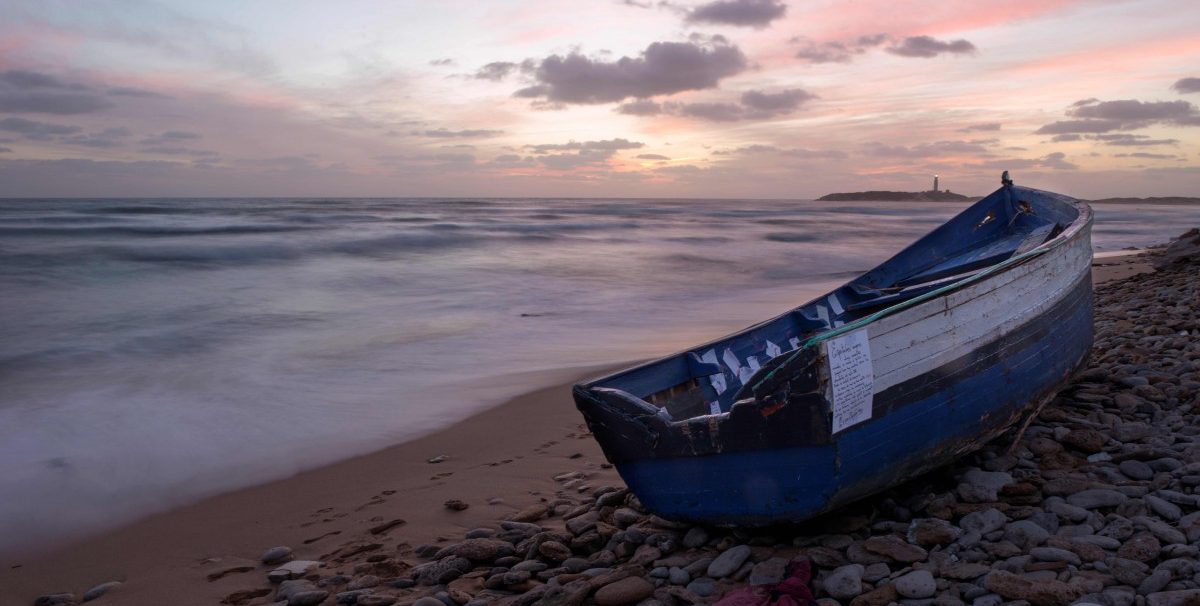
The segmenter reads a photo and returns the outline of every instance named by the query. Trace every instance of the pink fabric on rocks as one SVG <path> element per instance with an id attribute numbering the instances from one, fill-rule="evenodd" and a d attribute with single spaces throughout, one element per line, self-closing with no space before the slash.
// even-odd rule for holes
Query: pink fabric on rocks
<path id="1" fill-rule="evenodd" d="M 796 559 L 789 563 L 786 578 L 778 584 L 753 586 L 736 589 L 726 594 L 715 606 L 812 606 L 816 602 L 809 586 L 811 578 L 811 562 L 807 559 Z"/>

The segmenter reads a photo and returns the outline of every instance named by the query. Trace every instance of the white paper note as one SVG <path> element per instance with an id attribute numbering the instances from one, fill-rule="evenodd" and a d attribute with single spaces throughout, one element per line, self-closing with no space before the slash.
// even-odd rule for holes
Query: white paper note
<path id="1" fill-rule="evenodd" d="M 799 348 L 800 344 L 800 339 L 796 337 L 793 337 L 789 339 L 789 343 L 790 343 L 793 349 L 795 349 Z"/>
<path id="2" fill-rule="evenodd" d="M 756 356 L 747 356 L 747 364 L 752 371 L 757 371 L 761 366 Z"/>
<path id="3" fill-rule="evenodd" d="M 727 388 L 726 380 L 724 374 L 716 374 L 709 376 L 710 383 L 718 395 L 721 395 Z"/>
<path id="4" fill-rule="evenodd" d="M 781 348 L 772 342 L 767 339 L 765 348 L 767 356 L 773 359 L 781 354 L 782 352 Z"/>
<path id="5" fill-rule="evenodd" d="M 720 403 L 715 401 L 709 403 L 710 414 L 716 415 L 721 413 Z"/>
<path id="6" fill-rule="evenodd" d="M 741 367 L 740 361 L 730 349 L 726 348 L 722 355 L 722 359 L 731 372 L 732 371 L 734 375 L 738 375 Z"/>
<path id="7" fill-rule="evenodd" d="M 738 377 L 740 382 L 745 386 L 749 380 L 753 375 L 754 371 L 748 367 L 742 367 L 738 369 Z"/>
<path id="8" fill-rule="evenodd" d="M 718 364 L 718 362 L 715 350 L 710 349 L 701 356 L 700 357 L 701 360 L 707 363 L 714 364 Z"/>
<path id="9" fill-rule="evenodd" d="M 873 371 L 867 329 L 861 329 L 827 342 L 826 346 L 832 395 L 831 400 L 832 430 L 834 434 L 871 418 L 873 401 Z"/>

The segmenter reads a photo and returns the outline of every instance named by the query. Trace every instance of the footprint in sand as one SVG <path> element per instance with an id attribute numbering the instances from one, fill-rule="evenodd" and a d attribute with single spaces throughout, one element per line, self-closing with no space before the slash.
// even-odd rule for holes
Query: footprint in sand
<path id="1" fill-rule="evenodd" d="M 340 530 L 335 531 L 331 531 L 316 537 L 311 538 L 303 540 L 303 544 L 310 544 L 323 539 L 331 536 L 335 536 L 341 534 Z"/>

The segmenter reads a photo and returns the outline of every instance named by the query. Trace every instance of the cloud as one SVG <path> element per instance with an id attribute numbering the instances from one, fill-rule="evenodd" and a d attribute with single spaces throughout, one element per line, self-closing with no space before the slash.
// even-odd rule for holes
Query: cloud
<path id="1" fill-rule="evenodd" d="M 749 67 L 743 52 L 720 37 L 714 37 L 706 42 L 656 42 L 651 44 L 637 57 L 624 57 L 612 62 L 587 57 L 575 51 L 565 56 L 553 55 L 540 61 L 534 72 L 535 85 L 516 91 L 515 97 L 540 98 L 549 102 L 569 104 L 593 104 L 617 102 L 630 98 L 644 99 L 657 95 L 667 95 L 685 91 L 715 88 L 721 79 L 741 73 Z"/>
<path id="2" fill-rule="evenodd" d="M 1186 101 L 1144 102 L 1130 99 L 1131 100 L 1103 101 L 1080 106 L 1071 110 L 1070 115 L 1081 118 L 1116 121 L 1129 125 L 1147 125 L 1154 122 L 1164 121 L 1176 124 L 1196 124 L 1200 114 L 1195 106 Z"/>
<path id="3" fill-rule="evenodd" d="M 539 155 L 536 159 L 549 168 L 559 170 L 568 170 L 580 167 L 606 164 L 618 151 L 644 147 L 644 143 L 620 138 L 607 140 L 585 141 L 572 141 L 561 144 L 531 144 L 524 147 Z"/>
<path id="4" fill-rule="evenodd" d="M 1056 134 L 1079 133 L 1100 133 L 1119 129 L 1123 127 L 1122 122 L 1109 120 L 1063 120 L 1044 125 L 1034 132 L 1037 134 Z"/>
<path id="5" fill-rule="evenodd" d="M 204 150 L 188 148 L 176 146 L 161 146 L 152 146 L 143 148 L 139 150 L 143 153 L 165 155 L 175 155 L 188 156 L 200 158 L 215 158 L 221 154 L 210 150 Z"/>
<path id="6" fill-rule="evenodd" d="M 0 73 L 0 111 L 16 113 L 39 113 L 65 115 L 90 113 L 112 107 L 112 103 L 83 85 L 66 83 L 51 75 L 25 70 L 8 70 Z"/>
<path id="7" fill-rule="evenodd" d="M 776 154 L 781 156 L 805 159 L 844 159 L 848 157 L 846 153 L 839 150 L 816 150 L 800 148 L 783 149 L 772 145 L 754 144 L 732 149 L 714 151 L 713 155 L 719 156 L 765 154 Z"/>
<path id="8" fill-rule="evenodd" d="M 167 99 L 171 98 L 170 96 L 152 91 L 133 87 L 111 87 L 105 92 L 110 96 L 144 98 L 152 98 Z"/>
<path id="9" fill-rule="evenodd" d="M 818 43 L 800 38 L 793 38 L 792 42 L 801 43 L 805 45 L 795 53 L 795 57 L 814 64 L 829 63 L 848 63 L 857 55 L 861 55 L 870 49 L 878 46 L 889 40 L 890 36 L 884 33 L 865 35 L 849 41 L 829 41 Z"/>
<path id="10" fill-rule="evenodd" d="M 666 156 L 659 154 L 640 154 L 636 156 L 637 159 L 648 160 L 657 160 L 666 161 L 671 159 Z"/>
<path id="11" fill-rule="evenodd" d="M 743 93 L 741 100 L 742 105 L 756 112 L 770 116 L 790 113 L 807 101 L 814 99 L 817 96 L 802 89 L 788 89 L 773 93 L 753 90 Z"/>
<path id="12" fill-rule="evenodd" d="M 491 62 L 478 69 L 473 76 L 473 78 L 494 81 L 500 81 L 517 71 L 526 72 L 532 72 L 536 66 L 536 62 L 528 59 L 519 63 L 513 62 Z"/>
<path id="13" fill-rule="evenodd" d="M 744 92 L 737 103 L 731 102 L 668 102 L 660 103 L 645 99 L 641 99 L 618 106 L 616 111 L 623 114 L 643 116 L 652 116 L 665 114 L 698 119 L 715 122 L 733 122 L 747 120 L 763 120 L 792 113 L 809 100 L 816 99 L 817 95 L 802 89 L 796 88 L 772 92 L 753 90 Z"/>
<path id="14" fill-rule="evenodd" d="M 429 61 L 429 65 L 437 67 L 444 66 L 452 66 L 456 64 L 455 60 L 451 58 L 440 58 Z"/>
<path id="15" fill-rule="evenodd" d="M 1165 101 L 1145 102 L 1133 99 L 1109 101 L 1101 101 L 1094 99 L 1085 99 L 1074 104 L 1066 113 L 1072 119 L 1053 122 L 1040 127 L 1035 134 L 1102 133 L 1118 130 L 1143 128 L 1158 123 L 1180 126 L 1200 126 L 1200 110 L 1187 101 Z"/>
<path id="16" fill-rule="evenodd" d="M 886 48 L 887 52 L 900 56 L 920 58 L 931 58 L 943 54 L 974 54 L 978 49 L 970 42 L 964 39 L 949 41 L 942 41 L 926 35 L 905 38 L 900 42 Z"/>
<path id="17" fill-rule="evenodd" d="M 1181 94 L 1200 92 L 1200 78 L 1193 77 L 1189 77 L 1178 80 L 1172 85 L 1172 89 Z"/>
<path id="18" fill-rule="evenodd" d="M 1162 154 L 1142 152 L 1134 152 L 1132 153 L 1126 153 L 1114 154 L 1114 157 L 1128 157 L 1144 159 L 1178 159 L 1178 156 L 1170 154 Z"/>
<path id="19" fill-rule="evenodd" d="M 532 144 L 523 146 L 535 153 L 547 153 L 551 151 L 575 150 L 580 151 L 613 151 L 642 148 L 645 143 L 627 140 L 621 137 L 608 140 L 584 141 L 583 142 L 573 141 L 561 144 Z"/>
<path id="20" fill-rule="evenodd" d="M 1176 139 L 1153 139 L 1145 135 L 1139 135 L 1124 133 L 1118 133 L 1114 134 L 1107 134 L 1093 135 L 1086 138 L 1101 141 L 1108 145 L 1117 146 L 1143 146 L 1176 145 L 1180 141 Z"/>
<path id="21" fill-rule="evenodd" d="M 1082 135 L 1078 134 L 1071 133 L 1069 134 L 1059 134 L 1052 137 L 1051 142 L 1068 142 L 1079 141 L 1083 139 Z"/>
<path id="22" fill-rule="evenodd" d="M 454 131 L 443 128 L 420 131 L 413 131 L 414 135 L 436 138 L 481 138 L 494 137 L 503 134 L 504 130 L 478 129 L 466 129 Z"/>
<path id="23" fill-rule="evenodd" d="M 672 113 L 679 116 L 690 117 L 716 122 L 731 122 L 743 120 L 745 114 L 744 109 L 741 105 L 733 103 L 698 102 L 696 103 L 686 103 L 670 104 Z"/>
<path id="24" fill-rule="evenodd" d="M 76 145 L 97 148 L 114 148 L 124 145 L 124 140 L 133 134 L 129 129 L 121 127 L 115 128 L 109 128 L 99 132 L 85 135 L 78 135 L 62 138 L 58 141 L 65 144 Z"/>
<path id="25" fill-rule="evenodd" d="M 943 156 L 961 154 L 988 154 L 988 149 L 978 142 L 972 141 L 962 141 L 944 140 L 934 142 L 918 144 L 910 147 L 904 146 L 893 146 L 877 143 L 870 146 L 868 150 L 872 155 L 890 157 L 898 157 L 919 158 Z"/>
<path id="26" fill-rule="evenodd" d="M 10 117 L 0 120 L 0 131 L 17 133 L 28 139 L 39 140 L 46 140 L 58 135 L 68 135 L 80 133 L 83 129 L 77 126 L 51 124 L 14 117 Z"/>
<path id="27" fill-rule="evenodd" d="M 786 4 L 779 0 L 714 0 L 694 8 L 687 14 L 686 21 L 693 23 L 706 23 L 761 28 L 765 27 L 775 20 L 783 17 L 787 10 Z"/>
<path id="28" fill-rule="evenodd" d="M 639 99 L 634 101 L 622 104 L 617 107 L 616 111 L 623 114 L 641 116 L 653 116 L 663 113 L 663 107 L 661 104 L 649 99 Z"/>
<path id="29" fill-rule="evenodd" d="M 198 140 L 202 138 L 200 134 L 188 131 L 172 130 L 168 130 L 155 135 L 148 136 L 140 141 L 139 144 L 152 146 L 163 145 L 179 145 L 181 142 Z"/>
<path id="30" fill-rule="evenodd" d="M 997 131 L 1001 129 L 1001 123 L 989 122 L 991 123 L 980 123 L 969 125 L 959 129 L 957 131 L 966 133 L 971 132 L 982 132 Z"/>
<path id="31" fill-rule="evenodd" d="M 1058 170 L 1076 170 L 1078 166 L 1067 161 L 1064 152 L 1053 152 L 1042 157 L 1030 159 L 1022 158 L 1013 158 L 987 161 L 979 163 L 969 164 L 970 167 L 1002 170 L 1036 168 L 1048 168 Z"/>

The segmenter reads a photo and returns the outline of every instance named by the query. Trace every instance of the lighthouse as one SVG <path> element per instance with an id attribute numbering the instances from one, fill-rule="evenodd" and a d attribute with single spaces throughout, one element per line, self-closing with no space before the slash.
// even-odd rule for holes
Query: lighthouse
<path id="1" fill-rule="evenodd" d="M 932 192 L 933 191 L 935 192 L 940 191 L 939 188 L 939 178 L 937 174 L 934 175 L 933 188 Z"/>

